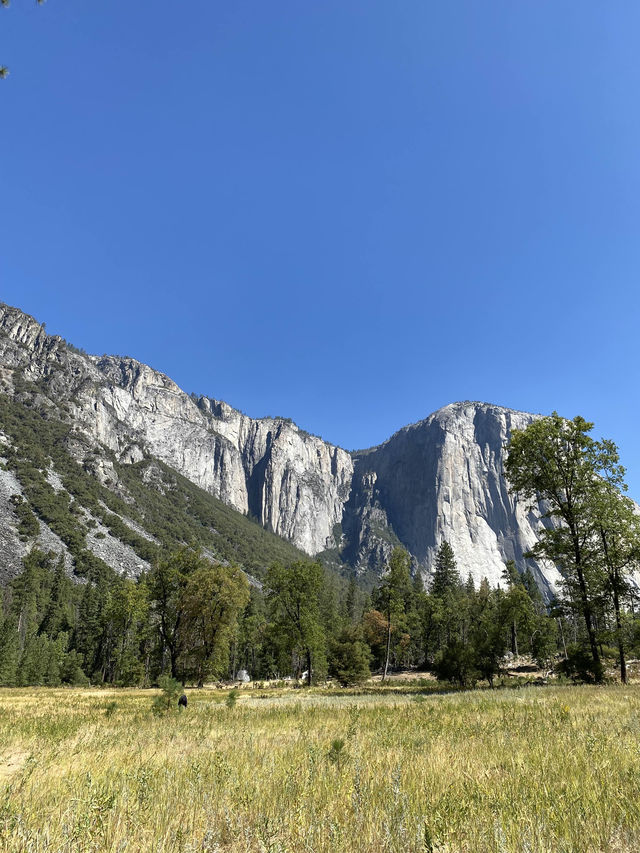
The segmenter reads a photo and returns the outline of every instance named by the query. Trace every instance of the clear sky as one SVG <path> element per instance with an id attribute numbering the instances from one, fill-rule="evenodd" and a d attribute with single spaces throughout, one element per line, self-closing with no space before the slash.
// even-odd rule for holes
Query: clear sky
<path id="1" fill-rule="evenodd" d="M 471 398 L 541 413 L 582 414 L 620 446 L 633 496 L 640 499 L 639 295 L 640 247 L 640 3 L 636 0 L 315 0 L 109 0 L 15 1 L 0 13 L 0 61 L 12 72 L 0 85 L 2 227 L 0 231 L 0 299 L 33 314 L 53 331 L 91 352 L 129 354 L 169 374 L 185 389 L 225 400 L 253 416 L 282 415 L 348 449 L 370 446 L 449 402 Z"/>

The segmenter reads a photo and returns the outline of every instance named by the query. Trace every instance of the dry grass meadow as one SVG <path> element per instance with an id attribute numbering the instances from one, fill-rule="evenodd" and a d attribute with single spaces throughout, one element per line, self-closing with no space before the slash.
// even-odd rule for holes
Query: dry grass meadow
<path id="1" fill-rule="evenodd" d="M 266 851 L 270 853 L 418 851 L 636 851 L 640 849 L 640 687 L 555 687 L 431 694 L 432 686 L 408 686 L 365 691 L 243 690 L 234 708 L 225 705 L 225 691 L 189 691 L 189 709 L 157 718 L 150 712 L 154 691 L 75 689 L 16 689 L 0 691 L 0 851 Z"/>

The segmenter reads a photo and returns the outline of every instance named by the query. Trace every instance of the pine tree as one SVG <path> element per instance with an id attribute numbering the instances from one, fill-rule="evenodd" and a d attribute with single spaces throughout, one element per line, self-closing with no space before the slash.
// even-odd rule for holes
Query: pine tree
<path id="1" fill-rule="evenodd" d="M 74 592 L 72 582 L 65 571 L 64 559 L 61 553 L 57 561 L 53 575 L 52 584 L 49 600 L 44 613 L 40 630 L 45 633 L 51 638 L 56 638 L 60 632 L 66 632 L 72 628 L 73 616 L 73 602 Z"/>
<path id="2" fill-rule="evenodd" d="M 20 652 L 17 620 L 12 613 L 6 616 L 0 629 L 0 686 L 14 686 L 17 682 L 17 674 Z"/>
<path id="3" fill-rule="evenodd" d="M 355 578 L 352 576 L 349 581 L 348 589 L 346 597 L 346 615 L 349 622 L 353 623 L 356 619 L 356 606 L 357 590 Z"/>
<path id="4" fill-rule="evenodd" d="M 430 588 L 430 593 L 436 597 L 443 598 L 447 592 L 460 588 L 461 583 L 453 550 L 448 542 L 445 539 L 441 544 L 436 557 L 435 565 Z"/>

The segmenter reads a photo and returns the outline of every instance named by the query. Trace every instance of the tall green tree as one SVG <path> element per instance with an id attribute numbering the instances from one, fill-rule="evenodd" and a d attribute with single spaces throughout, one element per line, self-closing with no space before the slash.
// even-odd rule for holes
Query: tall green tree
<path id="1" fill-rule="evenodd" d="M 229 644 L 237 624 L 237 617 L 249 602 L 249 586 L 246 578 L 239 568 L 212 564 L 195 569 L 188 578 L 180 598 L 180 605 L 182 616 L 180 627 L 180 642 L 183 660 L 182 670 L 202 687 L 205 677 L 220 676 L 227 670 L 229 659 Z"/>
<path id="2" fill-rule="evenodd" d="M 245 669 L 255 679 L 262 671 L 263 648 L 266 638 L 267 622 L 264 595 L 252 586 L 248 603 L 239 619 L 237 642 L 238 649 L 237 660 L 237 669 Z M 235 672 L 231 674 L 235 677 Z"/>
<path id="3" fill-rule="evenodd" d="M 193 678 L 200 682 L 208 674 L 221 674 L 221 664 L 227 652 L 230 632 L 249 597 L 247 580 L 239 569 L 212 563 L 197 550 L 183 547 L 157 563 L 148 574 L 146 581 L 151 611 L 159 637 L 161 649 L 161 660 L 168 656 L 172 678 Z"/>
<path id="4" fill-rule="evenodd" d="M 407 629 L 406 618 L 408 607 L 412 597 L 412 587 L 410 573 L 410 556 L 404 549 L 395 548 L 390 556 L 386 572 L 383 576 L 374 599 L 380 611 L 385 615 L 387 625 L 386 648 L 384 667 L 382 681 L 386 680 L 388 674 L 391 652 L 392 635 L 395 630 L 397 642 L 402 642 L 403 634 L 409 641 L 410 637 Z"/>
<path id="5" fill-rule="evenodd" d="M 348 625 L 342 631 L 337 638 L 332 640 L 330 650 L 329 673 L 337 679 L 341 685 L 345 686 L 359 684 L 367 680 L 370 676 L 371 651 L 364 639 L 362 625 Z"/>
<path id="6" fill-rule="evenodd" d="M 74 647 L 82 657 L 84 672 L 94 681 L 103 681 L 107 673 L 106 659 L 108 655 L 111 636 L 108 625 L 105 633 L 105 612 L 109 606 L 110 600 L 110 592 L 107 578 L 101 577 L 95 582 L 90 580 L 84 585 L 78 606 L 77 616 L 73 640 Z"/>
<path id="7" fill-rule="evenodd" d="M 596 614 L 599 590 L 602 586 L 602 543 L 598 536 L 599 514 L 598 503 L 603 481 L 607 479 L 617 488 L 623 481 L 616 447 L 611 441 L 596 441 L 589 434 L 594 426 L 579 416 L 569 422 L 555 412 L 550 416 L 535 420 L 524 430 L 514 430 L 510 441 L 505 468 L 506 476 L 513 489 L 528 499 L 547 502 L 548 509 L 544 516 L 554 522 L 541 531 L 539 540 L 530 553 L 557 564 L 562 574 L 565 593 L 584 621 L 595 679 L 600 682 L 603 674 L 596 632 Z"/>
<path id="8" fill-rule="evenodd" d="M 305 660 L 308 685 L 312 682 L 314 669 L 318 675 L 326 669 L 326 644 L 321 618 L 321 601 L 324 584 L 324 569 L 317 563 L 299 561 L 287 566 L 275 563 L 268 569 L 265 580 L 266 595 L 272 629 L 287 653 Z"/>
<path id="9" fill-rule="evenodd" d="M 16 684 L 18 666 L 20 654 L 18 629 L 17 622 L 13 614 L 7 614 L 0 629 L 0 686 L 12 686 Z"/>
<path id="10" fill-rule="evenodd" d="M 74 595 L 73 584 L 65 569 L 62 553 L 56 562 L 48 604 L 45 609 L 41 626 L 41 630 L 50 636 L 55 637 L 61 632 L 67 632 L 72 629 L 74 622 Z"/>
<path id="11" fill-rule="evenodd" d="M 485 577 L 481 583 L 473 598 L 471 606 L 469 633 L 469 641 L 473 650 L 475 667 L 482 677 L 486 679 L 492 688 L 495 676 L 500 670 L 501 662 L 505 654 L 507 643 L 507 633 L 505 629 L 505 613 L 503 608 L 504 594 L 500 589 L 491 589 Z"/>
<path id="12" fill-rule="evenodd" d="M 460 639 L 464 641 L 465 617 L 469 602 L 473 596 L 474 586 L 470 575 L 467 583 L 466 594 L 462 584 L 453 549 L 446 540 L 441 543 L 437 554 L 429 591 L 429 601 L 427 607 L 430 612 L 433 638 L 437 650 L 444 645 L 450 645 L 456 635 L 460 632 Z"/>
<path id="13" fill-rule="evenodd" d="M 156 622 L 162 648 L 162 659 L 167 653 L 169 660 L 171 677 L 177 680 L 178 674 L 181 635 L 180 631 L 183 615 L 181 596 L 189 574 L 206 565 L 206 561 L 202 558 L 199 552 L 192 549 L 183 548 L 155 564 L 149 574 L 147 580 L 150 602 Z"/>
<path id="14" fill-rule="evenodd" d="M 144 664 L 144 646 L 149 634 L 149 605 L 146 584 L 125 578 L 117 578 L 113 584 L 108 606 L 105 613 L 105 621 L 109 627 L 109 635 L 113 637 L 109 666 L 110 680 L 125 686 L 131 686 L 143 683 L 147 675 Z"/>
<path id="15" fill-rule="evenodd" d="M 535 609 L 514 561 L 510 560 L 506 563 L 502 578 L 506 581 L 507 590 L 500 603 L 501 618 L 506 621 L 509 627 L 510 643 L 511 652 L 514 656 L 518 656 L 520 652 L 519 643 L 519 635 L 525 633 L 532 634 L 535 618 Z"/>
<path id="16" fill-rule="evenodd" d="M 443 598 L 447 592 L 451 591 L 460 587 L 461 582 L 455 558 L 454 552 L 450 544 L 445 539 L 441 544 L 437 554 L 429 592 L 436 597 Z"/>
<path id="17" fill-rule="evenodd" d="M 598 482 L 593 504 L 597 537 L 601 546 L 602 586 L 603 596 L 612 611 L 615 625 L 614 634 L 618 650 L 621 681 L 627 683 L 625 628 L 626 621 L 623 605 L 631 592 L 630 571 L 637 567 L 640 560 L 640 518 L 634 510 L 633 503 L 618 491 L 620 485 L 619 472 L 614 471 L 612 478 L 607 471 L 604 478 Z"/>

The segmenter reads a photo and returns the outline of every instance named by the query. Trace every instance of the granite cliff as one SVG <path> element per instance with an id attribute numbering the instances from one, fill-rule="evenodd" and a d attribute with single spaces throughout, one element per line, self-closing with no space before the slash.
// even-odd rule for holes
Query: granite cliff
<path id="1" fill-rule="evenodd" d="M 500 582 L 505 560 L 512 558 L 521 569 L 528 563 L 543 590 L 552 590 L 559 578 L 554 567 L 525 560 L 524 554 L 536 542 L 542 508 L 531 510 L 508 490 L 502 471 L 506 445 L 512 428 L 523 429 L 534 419 L 533 415 L 483 403 L 463 402 L 446 406 L 419 423 L 403 428 L 380 446 L 354 454 L 354 471 L 352 495 L 345 509 L 344 527 L 349 541 L 347 559 L 355 565 L 374 567 L 397 541 L 412 554 L 418 566 L 427 571 L 433 564 L 439 546 L 444 539 L 452 545 L 462 574 L 470 573 L 476 583 L 485 577 L 494 585 Z"/>
<path id="2" fill-rule="evenodd" d="M 186 394 L 168 377 L 129 357 L 94 357 L 77 350 L 59 337 L 47 335 L 43 326 L 17 309 L 0 304 L 0 390 L 11 399 L 20 402 L 24 382 L 37 390 L 38 404 L 73 424 L 75 438 L 70 451 L 103 484 L 122 492 L 113 463 L 132 465 L 151 457 L 169 466 L 192 483 L 306 552 L 346 563 L 358 572 L 379 571 L 394 544 L 402 544 L 411 552 L 416 568 L 427 575 L 440 542 L 445 538 L 453 546 L 462 573 L 498 584 L 505 559 L 513 558 L 524 568 L 524 553 L 536 540 L 540 511 L 530 511 L 507 489 L 502 473 L 503 451 L 511 429 L 524 427 L 534 416 L 482 403 L 458 403 L 445 407 L 420 423 L 404 428 L 378 447 L 352 454 L 307 433 L 283 418 L 251 419 L 222 401 Z M 558 580 L 554 568 L 529 562 L 543 588 L 549 588 Z M 20 486 L 6 482 L 0 492 L 0 501 L 4 500 Z"/>

